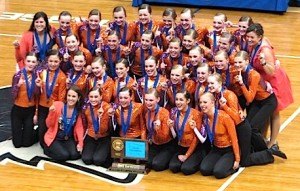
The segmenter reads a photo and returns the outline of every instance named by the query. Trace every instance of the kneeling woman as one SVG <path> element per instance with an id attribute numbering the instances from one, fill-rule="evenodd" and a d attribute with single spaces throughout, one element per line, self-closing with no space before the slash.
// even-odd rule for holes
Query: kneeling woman
<path id="1" fill-rule="evenodd" d="M 167 124 L 169 117 L 169 111 L 164 108 L 159 106 L 160 99 L 159 94 L 156 89 L 150 88 L 145 94 L 145 102 L 146 110 L 145 115 L 147 127 L 147 138 L 149 143 L 149 147 L 148 166 L 153 169 L 157 171 L 161 171 L 167 169 L 170 160 L 174 153 L 175 149 L 175 143 L 172 137 L 171 132 Z"/>
<path id="2" fill-rule="evenodd" d="M 240 157 L 238 141 L 235 128 L 234 122 L 228 114 L 224 111 L 217 109 L 215 105 L 215 100 L 214 96 L 210 93 L 204 93 L 200 98 L 200 106 L 201 110 L 204 114 L 202 120 L 206 130 L 209 140 L 212 145 L 212 149 L 209 153 L 203 160 L 200 166 L 200 172 L 205 176 L 213 175 L 218 179 L 226 177 L 235 172 L 239 167 Z"/>
<path id="3" fill-rule="evenodd" d="M 169 120 L 168 125 L 174 135 L 174 129 L 175 127 L 178 141 L 178 145 L 176 148 L 176 152 L 173 156 L 169 164 L 169 169 L 174 173 L 181 171 L 183 174 L 188 175 L 195 173 L 199 170 L 199 166 L 206 153 L 203 145 L 198 144 L 198 140 L 193 129 L 195 125 L 200 131 L 201 121 L 201 115 L 199 111 L 190 107 L 189 104 L 191 99 L 191 95 L 185 90 L 177 92 L 175 102 L 176 108 L 171 111 L 171 116 L 172 120 Z M 191 126 L 193 123 L 193 127 Z"/>
<path id="4" fill-rule="evenodd" d="M 75 160 L 79 158 L 83 147 L 83 141 L 84 131 L 81 114 L 81 109 L 83 101 L 83 97 L 80 90 L 77 86 L 71 86 L 67 92 L 66 103 L 59 101 L 55 101 L 49 109 L 49 113 L 46 122 L 48 129 L 44 137 L 44 140 L 46 145 L 44 148 L 44 153 L 50 157 L 58 161 Z"/>
<path id="5" fill-rule="evenodd" d="M 97 166 L 101 166 L 108 167 L 110 164 L 110 131 L 109 124 L 110 118 L 108 114 L 111 107 L 109 103 L 102 101 L 102 95 L 99 88 L 94 88 L 88 93 L 89 101 L 83 113 L 84 124 L 87 129 L 87 134 L 84 140 L 84 146 L 82 154 L 82 159 L 84 163 L 88 165 L 93 164 Z"/>

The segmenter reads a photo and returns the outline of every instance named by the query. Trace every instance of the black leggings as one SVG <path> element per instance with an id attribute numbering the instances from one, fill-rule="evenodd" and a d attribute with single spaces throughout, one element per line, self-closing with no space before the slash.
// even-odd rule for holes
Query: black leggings
<path id="1" fill-rule="evenodd" d="M 41 145 L 43 149 L 45 145 L 44 138 L 44 136 L 48 128 L 47 129 L 46 123 L 46 119 L 48 115 L 49 111 L 49 109 L 50 108 L 39 105 L 38 108 L 38 131 L 39 137 L 38 135 L 40 144 Z"/>
<path id="2" fill-rule="evenodd" d="M 251 142 L 255 151 L 260 151 L 268 149 L 261 135 L 261 134 L 271 116 L 275 110 L 277 106 L 277 100 L 274 93 L 267 98 L 263 100 L 254 100 L 251 105 L 250 105 L 248 114 L 246 119 L 248 120 L 252 128 L 252 135 Z"/>
<path id="3" fill-rule="evenodd" d="M 244 121 L 237 125 L 236 128 L 238 139 L 238 141 L 241 153 L 241 158 L 240 165 L 244 167 L 248 166 L 257 165 L 261 165 L 265 164 L 272 163 L 274 162 L 274 158 L 270 151 L 266 150 L 264 150 L 256 152 L 251 153 L 251 135 L 252 137 L 251 127 L 248 121 L 244 119 Z M 262 139 L 260 140 L 263 141 L 262 136 L 258 136 Z"/>
<path id="4" fill-rule="evenodd" d="M 205 150 L 202 144 L 198 144 L 195 150 L 191 155 L 191 156 L 186 159 L 186 161 L 182 162 L 178 159 L 178 155 L 184 155 L 188 149 L 189 148 L 181 147 L 183 146 L 178 146 L 177 145 L 178 149 L 171 159 L 170 163 L 169 164 L 169 168 L 173 173 L 177 173 L 181 171 L 183 174 L 188 175 L 196 173 L 198 170 L 199 172 L 199 166 L 206 154 Z"/>
<path id="5" fill-rule="evenodd" d="M 235 172 L 236 171 L 232 168 L 234 163 L 235 159 L 233 152 L 232 147 L 220 148 L 213 146 L 212 150 L 211 150 L 201 163 L 200 167 L 200 171 L 202 175 L 207 176 L 213 175 L 218 179 L 225 178 Z"/>
<path id="6" fill-rule="evenodd" d="M 149 152 L 148 156 L 147 165 L 150 169 L 151 168 L 156 171 L 162 171 L 168 169 L 169 165 L 169 163 L 175 152 L 175 146 L 176 148 L 175 142 L 176 141 L 172 140 L 167 143 L 161 145 L 157 145 L 153 143 L 149 145 Z"/>
<path id="7" fill-rule="evenodd" d="M 84 145 L 82 155 L 82 159 L 84 163 L 88 165 L 93 164 L 97 166 L 109 167 L 111 164 L 110 149 L 111 143 L 110 138 L 109 136 L 101 138 L 100 138 L 96 140 L 88 135 L 87 135 L 84 140 Z"/>
<path id="8" fill-rule="evenodd" d="M 69 140 L 61 140 L 55 139 L 51 144 L 49 147 L 45 145 L 44 149 L 44 153 L 51 158 L 55 160 L 59 161 L 76 160 L 80 158 L 80 154 L 77 150 L 77 145 L 74 139 L 72 138 L 67 139 Z"/>
<path id="9" fill-rule="evenodd" d="M 35 113 L 35 106 L 30 107 L 26 108 L 24 107 L 20 107 L 16 105 L 13 105 L 11 112 L 11 119 L 12 139 L 13 144 L 16 148 L 23 147 L 28 147 L 32 145 L 36 142 L 36 134 L 34 128 L 33 118 Z"/>

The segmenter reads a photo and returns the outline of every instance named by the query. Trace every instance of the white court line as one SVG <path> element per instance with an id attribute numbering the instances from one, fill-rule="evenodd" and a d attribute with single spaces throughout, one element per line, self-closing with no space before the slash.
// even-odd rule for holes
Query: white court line
<path id="1" fill-rule="evenodd" d="M 12 86 L 10 85 L 6 85 L 8 86 L 1 86 L 0 89 L 8 88 Z"/>
<path id="2" fill-rule="evenodd" d="M 300 59 L 300 56 L 296 56 L 282 55 L 276 55 L 276 57 L 287 58 L 289 58 Z"/>
<path id="3" fill-rule="evenodd" d="M 224 191 L 236 178 L 239 174 L 245 170 L 244 166 L 243 168 L 240 168 L 239 171 L 234 174 L 224 183 L 223 184 L 217 191 Z M 280 132 L 281 132 L 286 128 L 289 123 L 295 119 L 298 114 L 299 116 L 300 111 L 300 107 L 298 107 L 298 109 L 283 123 L 280 128 Z"/>
<path id="4" fill-rule="evenodd" d="M 0 33 L 0 36 L 15 37 L 21 37 L 22 35 L 8 34 L 6 34 Z"/>

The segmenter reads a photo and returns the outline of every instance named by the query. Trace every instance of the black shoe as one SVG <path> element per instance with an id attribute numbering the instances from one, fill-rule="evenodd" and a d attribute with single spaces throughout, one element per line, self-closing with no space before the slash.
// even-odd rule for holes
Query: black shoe
<path id="1" fill-rule="evenodd" d="M 280 157 L 284 159 L 287 159 L 287 157 L 285 153 L 279 150 L 279 148 L 277 144 L 273 144 L 275 145 L 271 145 L 273 146 L 269 149 L 273 156 L 274 155 Z"/>

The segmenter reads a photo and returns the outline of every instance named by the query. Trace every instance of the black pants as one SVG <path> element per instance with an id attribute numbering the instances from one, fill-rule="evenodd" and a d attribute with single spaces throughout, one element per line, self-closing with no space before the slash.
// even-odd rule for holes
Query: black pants
<path id="1" fill-rule="evenodd" d="M 204 149 L 201 144 L 198 144 L 194 152 L 186 161 L 182 162 L 178 159 L 178 155 L 184 155 L 188 149 L 188 148 L 177 146 L 178 147 L 176 152 L 171 159 L 169 165 L 169 169 L 174 173 L 180 172 L 180 170 L 183 174 L 188 175 L 196 173 L 198 170 L 199 172 L 199 166 L 201 162 L 204 158 L 206 154 Z"/>
<path id="2" fill-rule="evenodd" d="M 152 169 L 156 171 L 162 171 L 168 169 L 170 161 L 175 152 L 175 149 L 176 145 L 174 140 L 172 140 L 169 142 L 161 145 L 157 145 L 153 143 L 149 145 L 149 151 L 147 163 L 147 166 Z"/>
<path id="3" fill-rule="evenodd" d="M 265 164 L 272 163 L 274 162 L 274 158 L 272 154 L 267 149 L 262 151 L 254 152 L 251 153 L 251 140 L 252 134 L 251 127 L 248 121 L 244 119 L 244 121 L 237 125 L 236 128 L 240 150 L 241 158 L 240 165 L 244 167 L 248 166 L 257 165 L 261 165 Z M 261 141 L 263 141 L 262 137 L 260 135 Z"/>
<path id="4" fill-rule="evenodd" d="M 200 171 L 202 175 L 207 176 L 213 175 L 218 179 L 225 178 L 235 172 L 236 171 L 232 169 L 235 159 L 233 152 L 232 147 L 220 148 L 213 146 L 212 150 L 211 150 L 201 163 L 200 167 Z"/>
<path id="5" fill-rule="evenodd" d="M 251 105 L 250 105 L 248 114 L 246 119 L 248 120 L 252 128 L 252 135 L 251 142 L 255 151 L 260 151 L 268 149 L 263 139 L 261 134 L 268 121 L 275 110 L 277 106 L 277 100 L 274 93 L 267 98 L 263 100 L 257 101 L 259 100 L 254 100 Z"/>
<path id="6" fill-rule="evenodd" d="M 38 107 L 38 131 L 39 137 L 38 135 L 40 144 L 41 145 L 43 149 L 45 145 L 44 138 L 44 136 L 47 130 L 46 122 L 46 118 L 47 118 L 49 112 L 49 108 L 48 107 L 44 107 L 40 105 Z"/>
<path id="7" fill-rule="evenodd" d="M 59 161 L 76 160 L 80 158 L 80 153 L 78 152 L 76 147 L 77 145 L 74 139 L 72 138 L 67 139 L 69 140 L 61 140 L 55 139 L 51 144 L 49 147 L 46 145 L 44 147 L 44 153 L 51 158 L 55 160 Z"/>
<path id="8" fill-rule="evenodd" d="M 24 108 L 26 107 L 20 107 L 16 105 L 13 105 L 11 112 L 11 121 L 12 135 L 12 139 L 13 145 L 17 148 L 24 147 L 28 147 L 34 144 L 35 142 L 35 138 L 36 134 L 34 128 L 33 118 L 35 113 L 35 106 Z"/>
<path id="9" fill-rule="evenodd" d="M 88 165 L 93 164 L 97 166 L 102 166 L 108 168 L 111 164 L 110 149 L 111 143 L 110 138 L 109 136 L 101 138 L 100 138 L 96 140 L 88 135 L 87 135 L 84 140 L 84 146 L 82 154 L 82 159 L 84 163 Z"/>

